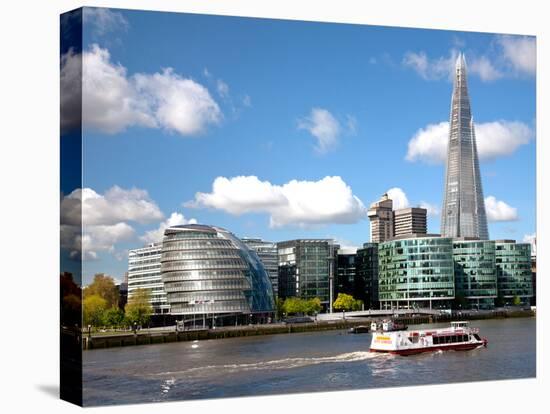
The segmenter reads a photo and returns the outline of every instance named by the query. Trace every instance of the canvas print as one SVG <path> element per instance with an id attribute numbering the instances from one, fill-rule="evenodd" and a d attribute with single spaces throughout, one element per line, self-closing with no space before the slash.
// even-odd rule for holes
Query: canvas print
<path id="1" fill-rule="evenodd" d="M 536 377 L 536 106 L 536 37 L 527 35 L 469 32 L 85 7 L 60 16 L 61 176 L 60 200 L 61 398 L 76 404 L 90 406 L 439 384 Z"/>

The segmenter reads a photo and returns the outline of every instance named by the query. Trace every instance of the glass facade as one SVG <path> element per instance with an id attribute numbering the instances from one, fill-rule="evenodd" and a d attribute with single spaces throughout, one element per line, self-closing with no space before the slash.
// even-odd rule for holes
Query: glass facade
<path id="1" fill-rule="evenodd" d="M 378 247 L 379 273 L 379 301 L 382 309 L 395 308 L 449 308 L 455 295 L 454 278 L 454 269 L 452 251 L 453 246 L 451 238 L 437 237 L 421 237 L 397 240 L 380 243 Z"/>
<path id="2" fill-rule="evenodd" d="M 362 248 L 357 250 L 355 262 L 356 272 L 357 277 L 356 284 L 357 295 L 356 298 L 363 300 L 366 309 L 377 309 L 379 305 L 378 298 L 379 294 L 378 289 L 378 243 L 364 243 Z M 362 295 L 359 295 L 358 291 L 362 291 Z"/>
<path id="3" fill-rule="evenodd" d="M 489 241 L 455 240 L 453 243 L 453 255 L 455 274 L 455 284 L 457 303 L 458 308 L 463 306 L 469 308 L 486 309 L 494 307 L 494 301 L 497 296 L 497 277 L 495 263 L 495 241 Z"/>
<path id="4" fill-rule="evenodd" d="M 279 297 L 283 299 L 290 297 L 298 297 L 306 299 L 319 298 L 326 309 L 330 300 L 330 278 L 334 276 L 335 246 L 332 240 L 316 239 L 298 240 L 286 241 L 277 243 L 279 265 Z"/>
<path id="5" fill-rule="evenodd" d="M 475 237 L 485 241 L 489 239 L 488 229 L 479 166 L 474 125 L 468 93 L 466 67 L 463 54 L 457 58 L 451 106 L 449 138 L 448 142 L 444 198 L 441 215 L 441 235 L 445 237 Z"/>
<path id="6" fill-rule="evenodd" d="M 149 290 L 150 296 L 150 302 L 153 308 L 154 314 L 170 314 L 170 305 L 169 305 L 161 276 L 161 243 L 154 243 L 145 247 L 131 250 L 129 251 L 128 274 L 128 297 L 131 298 L 136 289 L 140 288 Z"/>
<path id="7" fill-rule="evenodd" d="M 278 260 L 276 243 L 254 238 L 241 238 L 242 242 L 257 253 L 265 268 L 268 274 L 272 284 L 274 295 L 276 298 L 278 294 Z"/>
<path id="8" fill-rule="evenodd" d="M 361 291 L 357 292 L 358 288 L 356 285 L 358 281 L 356 271 L 356 254 L 344 254 L 338 253 L 337 258 L 336 276 L 334 286 L 335 290 L 334 295 L 335 299 L 339 293 L 343 293 L 351 295 L 356 299 L 360 299 L 357 294 L 362 293 Z"/>
<path id="9" fill-rule="evenodd" d="M 514 300 L 519 300 L 523 304 L 529 304 L 533 294 L 531 260 L 531 245 L 527 243 L 516 243 L 512 240 L 501 240 L 495 242 L 495 257 L 497 276 L 498 296 L 500 304 L 514 304 Z"/>
<path id="10" fill-rule="evenodd" d="M 269 314 L 274 311 L 274 302 L 272 286 L 267 273 L 257 254 L 231 233 L 218 227 L 191 224 L 166 228 L 162 245 L 161 264 L 161 273 L 172 314 L 179 315 L 204 315 Z"/>

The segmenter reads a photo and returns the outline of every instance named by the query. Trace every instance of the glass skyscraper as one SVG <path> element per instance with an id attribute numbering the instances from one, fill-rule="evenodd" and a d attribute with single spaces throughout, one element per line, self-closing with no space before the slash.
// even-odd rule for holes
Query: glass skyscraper
<path id="1" fill-rule="evenodd" d="M 471 237 L 488 240 L 489 236 L 479 166 L 474 125 L 468 92 L 464 55 L 460 54 L 457 59 L 456 64 L 450 116 L 450 128 L 447 155 L 445 189 L 442 210 L 441 233 L 442 237 Z"/>

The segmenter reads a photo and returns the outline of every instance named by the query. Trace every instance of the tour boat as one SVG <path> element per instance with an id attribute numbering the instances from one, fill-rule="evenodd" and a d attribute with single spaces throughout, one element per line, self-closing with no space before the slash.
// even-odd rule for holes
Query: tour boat
<path id="1" fill-rule="evenodd" d="M 410 355 L 425 352 L 441 350 L 470 350 L 484 346 L 487 347 L 487 339 L 479 337 L 479 329 L 469 327 L 469 322 L 463 321 L 451 322 L 450 327 L 445 328 L 407 331 L 379 332 L 373 332 L 370 351 L 396 354 L 401 355 Z"/>
<path id="2" fill-rule="evenodd" d="M 406 330 L 408 326 L 403 323 L 397 322 L 395 322 L 391 320 L 384 320 L 380 322 L 375 321 L 371 323 L 371 331 L 381 331 L 386 332 Z"/>

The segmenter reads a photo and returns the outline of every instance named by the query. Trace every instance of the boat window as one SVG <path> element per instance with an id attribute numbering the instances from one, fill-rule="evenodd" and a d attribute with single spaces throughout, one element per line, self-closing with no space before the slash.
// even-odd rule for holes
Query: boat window
<path id="1" fill-rule="evenodd" d="M 474 334 L 475 339 L 479 341 L 481 340 L 481 339 L 478 334 Z"/>
<path id="2" fill-rule="evenodd" d="M 463 341 L 466 342 L 468 341 L 468 335 L 463 335 Z"/>
<path id="3" fill-rule="evenodd" d="M 455 335 L 453 335 L 451 341 L 453 342 L 457 342 L 457 336 Z"/>
<path id="4" fill-rule="evenodd" d="M 433 336 L 433 344 L 435 345 L 439 344 L 439 337 L 435 336 Z"/>

